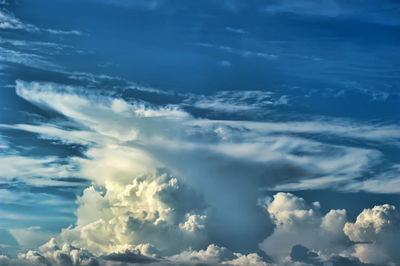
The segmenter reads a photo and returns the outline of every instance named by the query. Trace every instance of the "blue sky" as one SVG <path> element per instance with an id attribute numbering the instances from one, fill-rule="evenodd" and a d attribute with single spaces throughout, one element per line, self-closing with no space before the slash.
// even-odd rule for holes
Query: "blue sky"
<path id="1" fill-rule="evenodd" d="M 294 1 L 184 0 L 84 0 L 80 1 L 60 0 L 2 0 L 0 7 L 0 265 L 123 265 L 127 263 L 158 265 L 383 265 L 398 265 L 400 258 L 395 248 L 400 244 L 400 162 L 399 157 L 400 137 L 400 4 L 394 0 L 300 0 Z"/>

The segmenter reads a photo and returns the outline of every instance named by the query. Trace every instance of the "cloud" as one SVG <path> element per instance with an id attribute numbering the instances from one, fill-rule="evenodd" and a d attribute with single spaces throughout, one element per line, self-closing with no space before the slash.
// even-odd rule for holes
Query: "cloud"
<path id="1" fill-rule="evenodd" d="M 146 11 L 150 11 L 158 9 L 158 8 L 164 4 L 164 0 L 137 0 L 133 1 L 129 0 L 90 0 L 96 2 L 100 2 L 106 4 L 123 7 Z"/>
<path id="2" fill-rule="evenodd" d="M 76 173 L 73 162 L 65 163 L 60 162 L 58 157 L 29 157 L 18 155 L 0 155 L 0 171 L 2 172 L 1 179 L 10 182 L 14 180 L 22 181 L 34 185 L 62 185 L 64 182 L 59 182 L 51 178 L 67 178 Z"/>
<path id="3" fill-rule="evenodd" d="M 0 257 L 0 265 L 4 266 L 11 265 L 21 265 L 44 266 L 60 265 L 67 266 L 96 266 L 100 265 L 99 260 L 86 250 L 79 248 L 77 248 L 67 244 L 62 245 L 62 247 L 58 246 L 58 245 L 53 237 L 52 239 L 40 247 L 38 251 L 30 250 L 25 253 L 20 253 L 16 259 L 10 258 L 4 256 Z"/>
<path id="4" fill-rule="evenodd" d="M 72 30 L 68 31 L 62 30 L 48 29 L 44 29 L 42 30 L 51 34 L 60 35 L 72 35 L 81 36 L 82 34 L 83 33 L 77 30 Z"/>
<path id="5" fill-rule="evenodd" d="M 304 200 L 289 193 L 278 193 L 271 199 L 269 199 L 265 202 L 268 212 L 275 224 L 274 233 L 260 244 L 260 248 L 273 258 L 278 262 L 284 260 L 291 253 L 293 246 L 300 244 L 305 247 L 311 250 L 317 250 L 325 256 L 329 257 L 338 249 L 346 249 L 346 239 L 342 229 L 347 219 L 345 210 L 331 210 L 326 216 L 322 216 L 319 212 L 319 203 L 308 204 Z"/>
<path id="6" fill-rule="evenodd" d="M 219 66 L 224 68 L 228 68 L 232 66 L 232 63 L 230 61 L 226 60 L 221 60 L 223 61 L 219 61 L 218 64 Z"/>
<path id="7" fill-rule="evenodd" d="M 10 229 L 9 231 L 14 238 L 15 238 L 18 243 L 20 249 L 27 249 L 32 247 L 36 247 L 45 243 L 51 238 L 54 234 L 38 231 L 40 230 L 36 230 L 33 228 L 29 229 Z"/>
<path id="8" fill-rule="evenodd" d="M 225 27 L 225 30 L 232 33 L 243 34 L 249 34 L 249 32 L 239 28 L 227 27 Z"/>
<path id="9" fill-rule="evenodd" d="M 158 251 L 155 247 L 147 244 L 135 246 L 125 246 L 116 252 L 101 256 L 96 256 L 85 249 L 75 247 L 69 244 L 64 244 L 60 246 L 53 237 L 48 242 L 42 245 L 37 251 L 31 250 L 24 253 L 20 253 L 17 258 L 10 258 L 0 254 L 0 266 L 16 265 L 47 266 L 54 266 L 58 265 L 69 266 L 93 266 L 124 265 L 128 263 L 143 265 L 222 265 L 261 266 L 265 266 L 269 265 L 258 255 L 254 253 L 246 254 L 234 253 L 226 248 L 217 246 L 213 244 L 209 245 L 206 249 L 195 251 L 190 249 L 169 257 L 162 257 L 157 255 Z"/>
<path id="10" fill-rule="evenodd" d="M 397 1 L 389 0 L 380 1 L 374 0 L 370 1 L 354 0 L 356 1 L 334 0 L 302 0 L 296 1 L 285 0 L 281 1 L 272 1 L 265 6 L 263 10 L 269 14 L 286 13 L 292 13 L 307 16 L 328 17 L 332 18 L 337 17 L 348 17 L 358 20 L 381 24 L 394 25 L 399 25 L 400 21 L 398 18 L 398 12 L 399 4 Z"/>
<path id="11" fill-rule="evenodd" d="M 400 218 L 400 214 L 395 207 L 387 204 L 376 206 L 371 209 L 364 209 L 358 216 L 354 223 L 348 222 L 345 210 L 331 210 L 324 215 L 320 211 L 320 206 L 318 202 L 309 204 L 302 199 L 289 193 L 277 193 L 271 198 L 261 202 L 268 212 L 275 225 L 274 232 L 260 244 L 260 248 L 273 258 L 276 263 L 294 260 L 302 262 L 315 261 L 311 264 L 333 262 L 339 259 L 355 263 L 362 263 L 382 265 L 390 265 L 399 262 L 400 258 L 394 247 L 398 246 Z"/>
<path id="12" fill-rule="evenodd" d="M 0 29 L 5 30 L 5 29 L 10 30 L 25 30 L 29 32 L 35 32 L 39 31 L 39 28 L 31 24 L 26 24 L 22 22 L 18 19 L 10 12 L 4 9 L 0 9 Z"/>
<path id="13" fill-rule="evenodd" d="M 209 43 L 197 43 L 193 44 L 193 45 L 206 48 L 210 48 L 219 50 L 223 52 L 233 54 L 244 57 L 254 57 L 269 60 L 274 60 L 278 58 L 278 56 L 274 54 L 270 54 L 268 53 L 255 51 L 239 49 L 228 46 L 211 44 Z"/>
<path id="14" fill-rule="evenodd" d="M 32 67 L 45 70 L 50 69 L 60 70 L 61 68 L 56 64 L 50 62 L 43 57 L 35 54 L 21 52 L 19 51 L 8 49 L 1 47 L 0 48 L 0 61 L 6 62 L 9 63 L 14 63 L 24 65 L 28 67 Z"/>
<path id="15" fill-rule="evenodd" d="M 310 189 L 329 186 L 334 189 L 345 190 L 374 165 L 382 161 L 382 152 L 368 146 L 364 148 L 351 144 L 359 142 L 384 143 L 391 145 L 398 143 L 398 126 L 391 125 L 362 124 L 348 121 L 314 118 L 310 121 L 258 122 L 196 118 L 186 109 L 189 101 L 200 102 L 236 103 L 245 107 L 272 106 L 281 97 L 259 91 L 225 92 L 212 96 L 187 95 L 186 102 L 172 104 L 156 105 L 136 99 L 130 101 L 121 97 L 94 90 L 89 92 L 83 88 L 50 83 L 16 81 L 16 94 L 43 109 L 57 112 L 71 121 L 67 125 L 56 120 L 31 124 L 2 125 L 3 127 L 31 132 L 42 138 L 66 144 L 78 143 L 85 146 L 84 157 L 69 157 L 64 170 L 53 157 L 17 159 L 18 163 L 43 172 L 43 177 L 55 174 L 59 177 L 76 176 L 90 180 L 92 185 L 84 190 L 77 202 L 76 223 L 63 230 L 56 240 L 86 250 L 95 256 L 109 262 L 140 261 L 174 263 L 196 263 L 204 258 L 204 263 L 239 264 L 264 264 L 260 255 L 243 253 L 245 246 L 257 243 L 255 239 L 267 234 L 268 228 L 260 228 L 255 203 L 260 194 L 260 189 L 276 189 L 280 187 Z M 260 244 L 261 249 L 281 265 L 338 260 L 361 260 L 361 255 L 354 255 L 356 246 L 343 230 L 347 221 L 345 210 L 334 210 L 322 215 L 318 203 L 310 204 L 288 193 L 279 193 L 263 203 L 270 215 L 262 226 L 267 227 L 269 218 L 275 225 L 274 233 Z M 228 235 L 252 238 L 239 244 L 239 253 L 229 252 L 215 244 L 226 246 L 221 240 Z M 24 180 L 24 171 L 8 174 Z M 342 143 L 330 142 L 331 138 L 347 140 Z M 225 109 L 213 108 L 217 113 Z M 248 236 L 250 230 L 255 236 Z M 34 174 L 28 171 L 25 176 Z"/>
<path id="16" fill-rule="evenodd" d="M 257 110 L 259 111 L 263 108 L 268 111 L 268 108 L 281 105 L 288 105 L 288 97 L 284 95 L 280 96 L 275 96 L 272 92 L 256 91 L 252 91 L 221 91 L 214 95 L 204 96 L 193 95 L 189 96 L 189 98 L 185 100 L 185 103 L 189 105 L 197 108 L 229 112 L 237 112 Z"/>
<path id="17" fill-rule="evenodd" d="M 347 185 L 346 189 L 350 191 L 367 191 L 375 193 L 389 193 L 387 194 L 395 193 L 399 193 L 400 189 L 399 187 L 400 181 L 400 165 L 396 164 L 390 167 L 384 172 L 378 175 L 378 177 L 374 179 L 360 180 L 358 182 L 354 182 Z"/>
<path id="18" fill-rule="evenodd" d="M 5 9 L 0 9 L 0 30 L 22 30 L 28 32 L 35 33 L 44 32 L 57 35 L 77 35 L 79 36 L 83 34 L 79 31 L 75 30 L 67 31 L 55 29 L 51 29 L 41 28 L 29 23 L 22 22 L 21 20 L 17 18 L 9 11 Z"/>
<path id="19" fill-rule="evenodd" d="M 206 249 L 197 251 L 189 250 L 183 252 L 179 254 L 169 257 L 168 260 L 174 263 L 181 265 L 199 265 L 197 264 L 206 265 L 233 265 L 260 266 L 267 265 L 259 255 L 253 253 L 246 255 L 239 253 L 233 253 L 228 249 L 211 244 Z"/>
<path id="20" fill-rule="evenodd" d="M 360 262 L 381 265 L 388 265 L 400 262 L 400 256 L 397 250 L 397 248 L 400 243 L 400 213 L 393 205 L 383 204 L 385 205 L 376 206 L 371 209 L 364 209 L 358 216 L 354 223 L 346 223 L 343 230 L 350 240 L 356 243 L 354 246 L 354 253 L 351 254 L 360 259 Z"/>
<path id="21" fill-rule="evenodd" d="M 162 252 L 173 252 L 180 248 L 188 246 L 195 246 L 206 239 L 201 234 L 205 226 L 206 215 L 197 215 L 193 213 L 204 212 L 204 203 L 175 178 L 165 173 L 154 173 L 154 175 L 144 175 L 136 177 L 131 177 L 129 181 L 118 180 L 117 171 L 113 175 L 109 175 L 105 185 L 105 195 L 91 187 L 85 190 L 82 196 L 78 199 L 79 207 L 77 211 L 77 227 L 63 230 L 61 237 L 65 240 L 70 241 L 75 245 L 82 246 L 97 254 L 111 253 L 115 252 L 122 246 L 129 245 L 150 244 L 155 246 Z"/>
<path id="22" fill-rule="evenodd" d="M 344 14 L 348 14 L 350 11 L 343 9 L 339 6 L 338 2 L 334 0 L 301 0 L 299 1 L 276 1 L 265 8 L 264 11 L 271 14 L 276 13 L 286 12 L 307 15 L 325 16 L 334 17 Z"/>
<path id="23" fill-rule="evenodd" d="M 57 140 L 63 143 L 77 143 L 87 145 L 101 145 L 97 148 L 89 149 L 88 154 L 105 154 L 102 150 L 116 152 L 111 146 L 119 147 L 122 143 L 131 142 L 140 144 L 142 149 L 125 147 L 121 149 L 127 158 L 134 154 L 145 154 L 146 162 L 157 161 L 160 167 L 168 166 L 180 172 L 188 166 L 199 167 L 189 163 L 193 150 L 201 150 L 210 156 L 219 155 L 230 159 L 233 166 L 239 160 L 241 164 L 254 164 L 283 165 L 287 170 L 287 165 L 300 169 L 291 174 L 292 182 L 282 180 L 278 183 L 272 179 L 264 186 L 278 190 L 321 188 L 333 185 L 339 189 L 354 189 L 353 182 L 374 164 L 379 163 L 383 154 L 376 149 L 355 147 L 330 143 L 329 136 L 350 141 L 371 141 L 379 143 L 383 141 L 395 145 L 398 141 L 399 128 L 394 125 L 381 125 L 361 124 L 340 120 L 314 120 L 302 122 L 260 122 L 196 119 L 182 108 L 189 105 L 217 111 L 234 112 L 255 110 L 287 103 L 284 99 L 267 92 L 253 91 L 237 92 L 225 91 L 213 96 L 190 95 L 182 104 L 156 106 L 143 102 L 128 102 L 124 99 L 93 93 L 85 96 L 82 88 L 65 86 L 52 83 L 25 82 L 17 81 L 16 90 L 18 95 L 42 108 L 53 109 L 84 127 L 76 130 L 64 129 L 62 125 L 43 124 L 39 125 L 15 125 L 11 127 L 36 133 L 43 138 Z M 183 153 L 186 163 L 170 162 L 175 155 L 181 156 Z M 211 161 L 205 167 L 216 168 Z M 313 136 L 312 140 L 303 136 Z M 167 150 L 168 156 L 162 156 Z M 198 158 L 194 162 L 199 163 Z"/>

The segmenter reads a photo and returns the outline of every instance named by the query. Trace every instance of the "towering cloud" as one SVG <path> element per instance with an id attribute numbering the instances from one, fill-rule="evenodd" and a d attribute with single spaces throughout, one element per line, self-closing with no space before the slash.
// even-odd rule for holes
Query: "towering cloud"
<path id="1" fill-rule="evenodd" d="M 388 141 L 396 143 L 398 127 L 393 125 L 381 127 L 367 124 L 361 125 L 343 121 L 275 122 L 226 121 L 196 118 L 184 108 L 188 101 L 204 101 L 205 97 L 190 95 L 180 104 L 155 105 L 138 99 L 130 101 L 118 96 L 105 94 L 100 91 L 87 92 L 83 88 L 47 83 L 17 81 L 16 90 L 18 95 L 41 108 L 62 114 L 69 122 L 55 120 L 45 123 L 6 125 L 2 127 L 36 133 L 40 138 L 68 145 L 77 144 L 85 146 L 84 157 L 69 157 L 61 177 L 67 178 L 69 173 L 91 180 L 92 185 L 84 190 L 77 202 L 76 223 L 65 229 L 53 240 L 37 251 L 24 252 L 19 259 L 36 263 L 57 264 L 61 258 L 72 265 L 123 261 L 176 264 L 191 264 L 266 265 L 268 259 L 261 258 L 262 250 L 271 263 L 281 265 L 297 263 L 319 263 L 340 260 L 370 263 L 389 263 L 399 259 L 387 246 L 396 242 L 376 229 L 373 234 L 361 234 L 363 227 L 375 227 L 382 222 L 365 226 L 366 209 L 354 224 L 348 223 L 345 210 L 332 210 L 325 214 L 321 213 L 319 203 L 310 203 L 289 193 L 278 193 L 273 197 L 260 202 L 268 214 L 262 221 L 265 227 L 271 220 L 274 226 L 272 235 L 268 236 L 256 218 L 262 213 L 262 208 L 256 206 L 257 199 L 264 193 L 258 193 L 260 187 L 269 189 L 318 188 L 333 185 L 340 189 L 354 187 L 360 172 L 381 159 L 381 153 L 371 148 L 363 148 L 331 143 L 324 135 L 340 136 L 349 140 Z M 240 238 L 248 237 L 248 242 L 238 243 L 240 254 L 229 250 L 217 242 L 235 233 Z M 233 97 L 243 99 L 242 105 L 246 105 L 246 99 L 260 96 L 260 92 L 238 93 L 217 94 L 217 102 L 231 102 Z M 386 220 L 398 225 L 394 206 L 375 206 L 373 213 L 388 213 Z M 251 242 L 254 251 L 262 231 L 266 238 L 259 246 L 258 253 L 240 251 Z M 27 160 L 45 169 L 56 159 Z M 264 100 L 255 102 L 249 109 L 258 108 L 271 98 L 264 94 Z M 368 256 L 370 248 L 382 251 L 376 256 Z M 8 169 L 9 178 L 24 178 Z M 397 232 L 397 225 L 383 231 Z M 46 172 L 54 174 L 54 163 Z M 313 135 L 314 139 L 306 138 L 306 134 Z"/>

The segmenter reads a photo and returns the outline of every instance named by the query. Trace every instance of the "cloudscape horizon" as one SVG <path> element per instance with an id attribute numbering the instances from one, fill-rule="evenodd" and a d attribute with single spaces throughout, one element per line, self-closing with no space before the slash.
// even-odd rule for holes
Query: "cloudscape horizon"
<path id="1" fill-rule="evenodd" d="M 0 266 L 25 265 L 113 265 L 288 265 L 400 265 L 400 122 L 400 2 L 393 0 L 298 0 L 294 1 L 186 0 L 0 0 Z"/>

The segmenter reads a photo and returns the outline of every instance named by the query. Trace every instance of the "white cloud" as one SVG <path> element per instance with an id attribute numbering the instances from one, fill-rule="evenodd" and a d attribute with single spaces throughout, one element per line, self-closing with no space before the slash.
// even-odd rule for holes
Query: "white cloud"
<path id="1" fill-rule="evenodd" d="M 48 69 L 52 68 L 54 70 L 60 70 L 59 66 L 48 61 L 42 56 L 37 55 L 33 54 L 25 53 L 0 47 L 0 61 L 1 61 L 9 63 L 14 63 L 45 70 Z"/>
<path id="2" fill-rule="evenodd" d="M 17 241 L 19 245 L 19 248 L 24 249 L 26 249 L 39 246 L 47 242 L 54 234 L 39 231 L 32 229 L 10 229 L 9 231 L 11 234 Z"/>
<path id="3" fill-rule="evenodd" d="M 185 216 L 187 220 L 183 223 L 180 223 L 179 226 L 182 230 L 185 230 L 189 232 L 195 232 L 196 230 L 200 230 L 205 228 L 205 224 L 207 216 L 206 215 L 202 215 L 194 214 L 192 215 L 188 213 Z"/>
<path id="4" fill-rule="evenodd" d="M 179 254 L 172 256 L 168 258 L 171 262 L 179 264 L 188 265 L 229 265 L 258 266 L 268 265 L 261 257 L 254 253 L 246 255 L 239 253 L 233 253 L 228 249 L 211 244 L 206 249 L 197 251 L 189 250 L 183 252 Z"/>
<path id="5" fill-rule="evenodd" d="M 29 31 L 30 32 L 34 32 L 39 31 L 39 28 L 31 24 L 26 24 L 22 22 L 18 19 L 11 13 L 1 8 L 0 13 L 0 29 L 23 30 Z"/>
<path id="6" fill-rule="evenodd" d="M 20 253 L 16 259 L 10 258 L 3 256 L 0 260 L 0 265 L 5 266 L 9 265 L 36 266 L 50 266 L 54 265 L 77 266 L 96 266 L 100 265 L 100 260 L 94 257 L 91 253 L 86 250 L 74 247 L 70 245 L 65 244 L 60 247 L 53 238 L 52 239 L 40 247 L 38 251 L 30 250 L 25 253 Z"/>
<path id="7" fill-rule="evenodd" d="M 198 150 L 219 154 L 235 160 L 239 159 L 243 162 L 262 163 L 276 163 L 289 164 L 300 169 L 305 173 L 298 177 L 293 177 L 294 181 L 277 184 L 269 183 L 267 187 L 279 190 L 322 188 L 333 185 L 339 189 L 354 189 L 355 179 L 361 177 L 361 173 L 380 161 L 382 154 L 376 150 L 327 143 L 323 140 L 327 135 L 352 140 L 368 140 L 378 142 L 398 143 L 399 127 L 392 125 L 372 125 L 336 120 L 331 121 L 285 122 L 260 122 L 195 119 L 178 105 L 169 105 L 158 107 L 142 103 L 130 103 L 120 98 L 94 94 L 84 95 L 83 89 L 48 83 L 27 82 L 17 81 L 17 94 L 27 100 L 43 108 L 48 108 L 59 112 L 75 122 L 83 125 L 83 129 L 66 130 L 60 125 L 16 125 L 11 127 L 36 133 L 43 138 L 54 139 L 64 143 L 73 143 L 99 145 L 86 151 L 90 157 L 99 158 L 101 164 L 93 160 L 78 160 L 82 165 L 84 176 L 91 179 L 95 176 L 98 181 L 103 180 L 107 169 L 101 167 L 99 174 L 87 173 L 101 165 L 108 165 L 112 170 L 115 159 L 101 157 L 110 152 L 128 167 L 132 161 L 123 159 L 133 157 L 137 161 L 146 160 L 136 169 L 144 169 L 146 165 L 161 167 L 170 166 L 169 159 L 161 155 L 169 150 L 169 157 L 181 154 L 186 160 L 189 151 Z M 256 91 L 236 92 L 225 91 L 211 97 L 190 96 L 185 103 L 216 110 L 239 110 L 246 111 L 262 106 L 279 104 L 282 99 L 270 93 Z M 143 148 L 135 148 L 120 144 L 128 142 L 139 144 Z M 314 134 L 314 140 L 302 136 L 302 134 Z M 179 172 L 184 164 L 179 164 L 172 167 Z M 359 189 L 368 189 L 367 185 Z"/>
<path id="8" fill-rule="evenodd" d="M 265 203 L 269 213 L 276 226 L 273 234 L 267 238 L 260 244 L 260 248 L 273 258 L 277 262 L 284 260 L 291 252 L 293 246 L 300 244 L 311 250 L 318 250 L 323 255 L 329 257 L 338 249 L 346 249 L 345 236 L 342 229 L 346 220 L 346 210 L 332 210 L 324 216 L 320 214 L 319 207 L 319 203 L 308 204 L 304 200 L 289 193 L 277 193 L 272 199 L 268 199 Z"/>
<path id="9" fill-rule="evenodd" d="M 88 188 L 78 200 L 80 206 L 77 211 L 77 227 L 63 230 L 61 238 L 76 245 L 85 247 L 97 254 L 116 252 L 120 246 L 127 245 L 152 244 L 162 251 L 168 253 L 189 245 L 195 246 L 205 240 L 204 236 L 197 234 L 199 230 L 204 229 L 204 221 L 207 217 L 203 215 L 190 214 L 202 209 L 202 203 L 181 184 L 175 178 L 163 173 L 155 173 L 151 175 L 131 176 L 129 180 L 113 179 L 119 175 L 116 168 L 112 175 L 108 175 L 105 186 L 105 194 L 97 191 L 92 187 Z M 192 234 L 186 236 L 187 231 Z"/>
<path id="10" fill-rule="evenodd" d="M 5 127 L 37 133 L 41 138 L 55 140 L 67 144 L 76 143 L 86 145 L 85 158 L 68 158 L 69 167 L 62 168 L 52 157 L 19 159 L 3 157 L 7 165 L 19 164 L 13 168 L 4 170 L 10 176 L 22 177 L 34 175 L 29 169 L 34 169 L 45 177 L 50 175 L 67 176 L 71 174 L 92 180 L 94 186 L 87 188 L 78 200 L 77 224 L 63 230 L 56 240 L 87 250 L 97 256 L 109 255 L 108 259 L 118 261 L 123 256 L 129 256 L 133 259 L 140 259 L 168 257 L 171 261 L 194 263 L 204 258 L 204 263 L 246 264 L 263 263 L 257 254 L 237 254 L 213 245 L 204 250 L 205 245 L 213 244 L 208 225 L 213 223 L 218 212 L 219 222 L 230 224 L 233 213 L 240 215 L 252 207 L 254 202 L 247 198 L 257 198 L 256 192 L 261 186 L 250 182 L 244 177 L 261 178 L 263 188 L 283 186 L 308 189 L 334 185 L 338 189 L 347 189 L 362 172 L 381 160 L 382 154 L 374 149 L 332 144 L 326 140 L 326 135 L 352 140 L 397 143 L 399 130 L 397 126 L 387 125 L 358 124 L 340 120 L 313 120 L 306 122 L 278 122 L 220 121 L 195 118 L 184 110 L 184 104 L 154 106 L 148 103 L 129 102 L 124 99 L 94 92 L 90 94 L 82 88 L 48 83 L 17 81 L 16 92 L 20 96 L 41 108 L 57 111 L 76 124 L 73 130 L 56 121 L 36 125 L 20 124 Z M 280 193 L 265 203 L 276 226 L 274 233 L 260 245 L 263 250 L 281 264 L 299 263 L 288 257 L 294 246 L 300 244 L 318 255 L 318 259 L 329 261 L 334 255 L 352 259 L 360 258 L 354 246 L 342 230 L 347 221 L 345 210 L 332 210 L 323 216 L 320 212 L 318 203 L 308 204 L 303 200 L 290 194 Z M 221 92 L 217 97 L 221 103 L 239 102 L 246 107 L 246 100 L 261 105 L 280 100 L 274 94 L 251 91 L 247 92 Z M 250 171 L 255 165 L 269 169 L 277 169 L 269 176 Z M 154 247 L 157 251 L 141 250 L 143 245 Z M 249 170 L 244 174 L 236 173 L 242 167 Z M 232 233 L 229 228 L 221 228 L 224 234 Z M 222 192 L 225 197 L 224 203 L 219 199 Z M 232 190 L 231 181 L 238 182 Z M 209 182 L 215 182 L 215 188 L 210 187 Z M 313 136 L 313 140 L 303 135 Z M 205 197 L 198 196 L 197 191 Z M 23 171 L 12 170 L 18 168 Z"/>
<path id="11" fill-rule="evenodd" d="M 373 207 L 372 209 L 364 209 L 358 216 L 354 223 L 348 222 L 345 210 L 331 210 L 324 216 L 319 209 L 319 203 L 308 204 L 304 200 L 289 193 L 277 193 L 273 198 L 265 201 L 265 206 L 275 225 L 274 233 L 261 243 L 260 247 L 278 263 L 284 263 L 293 252 L 293 248 L 298 244 L 315 253 L 319 263 L 331 261 L 338 257 L 352 261 L 358 261 L 364 263 L 382 265 L 395 265 L 400 259 L 396 250 L 398 245 L 400 229 L 400 213 L 392 206 L 387 204 Z M 303 257 L 304 263 L 311 258 Z"/>
<path id="12" fill-rule="evenodd" d="M 255 111 L 255 110 L 260 111 L 263 107 L 267 112 L 269 107 L 288 104 L 287 96 L 275 96 L 272 92 L 256 91 L 221 91 L 216 94 L 207 96 L 190 95 L 185 101 L 186 104 L 199 108 L 219 111 L 232 112 Z"/>
<path id="13" fill-rule="evenodd" d="M 51 34 L 62 35 L 81 35 L 83 34 L 79 31 L 75 30 L 67 31 L 62 30 L 50 29 L 40 28 L 32 24 L 26 23 L 17 18 L 10 12 L 4 9 L 0 9 L 0 30 L 23 30 L 29 32 L 46 32 Z"/>
<path id="14" fill-rule="evenodd" d="M 353 182 L 347 185 L 346 189 L 350 191 L 367 191 L 375 193 L 400 193 L 400 165 L 396 164 L 391 167 L 384 172 L 376 176 L 378 177 L 374 179 L 360 180 L 362 181 Z"/>
<path id="15" fill-rule="evenodd" d="M 82 32 L 75 30 L 74 30 L 67 31 L 63 30 L 47 29 L 45 29 L 43 30 L 51 34 L 60 35 L 75 35 L 79 36 L 82 35 Z"/>
<path id="16" fill-rule="evenodd" d="M 1 179 L 10 181 L 16 179 L 34 185 L 60 185 L 64 184 L 51 178 L 67 178 L 76 173 L 75 165 L 72 161 L 63 164 L 58 161 L 59 157 L 29 157 L 18 155 L 0 155 L 0 163 Z"/>
<path id="17" fill-rule="evenodd" d="M 355 242 L 353 256 L 359 258 L 361 262 L 380 265 L 396 265 L 400 260 L 400 256 L 398 252 L 398 247 L 400 244 L 400 213 L 393 205 L 383 204 L 385 205 L 376 206 L 371 209 L 364 209 L 358 216 L 354 223 L 346 223 L 343 230 L 350 240 Z"/>
<path id="18" fill-rule="evenodd" d="M 169 257 L 162 257 L 158 255 L 158 251 L 154 246 L 147 244 L 139 245 L 135 246 L 127 245 L 122 246 L 114 252 L 100 257 L 94 255 L 85 249 L 75 247 L 68 244 L 59 245 L 55 239 L 51 238 L 48 242 L 42 245 L 37 251 L 29 250 L 25 253 L 20 253 L 16 259 L 10 258 L 0 254 L 0 266 L 16 265 L 29 266 L 54 266 L 58 265 L 71 266 L 94 266 L 125 265 L 125 263 L 130 263 L 142 265 L 222 265 L 260 266 L 274 265 L 276 264 L 268 264 L 258 255 L 254 253 L 247 254 L 234 253 L 224 247 L 220 247 L 213 244 L 209 245 L 206 249 L 195 251 L 190 249 Z"/>

